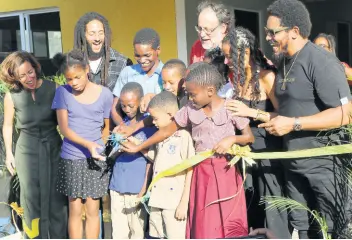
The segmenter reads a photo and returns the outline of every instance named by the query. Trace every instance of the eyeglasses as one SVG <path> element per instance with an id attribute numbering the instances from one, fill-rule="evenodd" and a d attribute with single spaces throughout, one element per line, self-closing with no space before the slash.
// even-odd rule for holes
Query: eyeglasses
<path id="1" fill-rule="evenodd" d="M 210 35 L 220 26 L 222 25 L 220 23 L 218 26 L 212 29 L 203 28 L 197 25 L 196 27 L 195 25 L 195 30 L 199 33 L 203 32 L 202 31 L 207 35 L 209 36 Z"/>
<path id="2" fill-rule="evenodd" d="M 269 29 L 266 27 L 264 27 L 265 33 L 265 34 L 270 36 L 271 37 L 275 37 L 275 35 L 279 33 L 288 29 L 290 28 L 288 27 L 281 27 L 274 29 Z"/>

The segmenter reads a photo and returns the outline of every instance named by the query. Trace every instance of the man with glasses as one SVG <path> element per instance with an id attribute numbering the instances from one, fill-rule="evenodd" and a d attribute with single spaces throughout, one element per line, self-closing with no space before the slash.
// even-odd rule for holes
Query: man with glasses
<path id="1" fill-rule="evenodd" d="M 234 22 L 234 15 L 224 4 L 220 3 L 216 3 L 209 1 L 204 1 L 199 4 L 197 8 L 198 14 L 198 25 L 194 27 L 198 33 L 199 38 L 192 47 L 190 57 L 190 64 L 204 60 L 204 55 L 206 50 L 214 48 L 220 46 L 221 43 L 228 31 L 230 24 Z"/>
<path id="2" fill-rule="evenodd" d="M 266 123 L 259 125 L 259 127 L 264 127 L 270 134 L 283 136 L 284 149 L 288 151 L 299 150 L 322 147 L 330 143 L 340 141 L 339 135 L 324 130 L 338 128 L 349 123 L 350 105 L 351 96 L 345 78 L 344 69 L 336 57 L 308 40 L 312 26 L 309 13 L 304 4 L 297 0 L 277 0 L 268 7 L 268 18 L 266 28 L 266 38 L 273 48 L 275 62 L 278 69 L 274 89 L 279 104 L 278 111 L 279 116 Z M 321 214 L 327 223 L 329 233 L 336 239 L 339 228 L 345 223 L 345 210 L 346 194 L 344 181 L 341 177 L 341 157 L 330 156 L 299 159 L 282 160 L 287 183 L 285 184 L 287 197 L 305 205 Z M 293 227 L 298 230 L 300 239 L 309 237 L 318 238 L 322 237 L 320 227 L 315 223 L 311 221 L 311 217 L 307 211 L 295 208 L 290 213 L 290 222 Z"/>

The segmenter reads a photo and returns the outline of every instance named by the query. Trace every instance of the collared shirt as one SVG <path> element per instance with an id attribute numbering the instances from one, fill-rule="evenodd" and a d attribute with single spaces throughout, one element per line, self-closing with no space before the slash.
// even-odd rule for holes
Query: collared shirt
<path id="1" fill-rule="evenodd" d="M 126 67 L 121 73 L 119 78 L 114 88 L 113 92 L 114 96 L 119 97 L 120 97 L 120 93 L 124 85 L 129 82 L 137 82 L 141 85 L 143 89 L 144 95 L 150 93 L 159 94 L 162 90 L 162 82 L 161 71 L 164 64 L 160 61 L 159 62 L 159 63 L 153 74 L 149 77 L 143 70 L 140 65 L 141 64 L 137 64 L 130 66 Z"/>
<path id="2" fill-rule="evenodd" d="M 191 127 L 192 131 L 192 137 L 195 143 L 196 152 L 199 152 L 213 149 L 216 144 L 226 137 L 235 135 L 236 129 L 243 130 L 249 123 L 249 119 L 241 117 L 233 116 L 230 111 L 226 110 L 225 103 L 222 106 L 211 118 L 207 116 L 202 109 L 196 109 L 190 101 L 187 105 L 177 112 L 174 118 L 177 124 L 181 127 Z"/>
<path id="3" fill-rule="evenodd" d="M 105 86 L 111 90 L 109 91 L 112 91 L 120 75 L 122 70 L 127 66 L 131 65 L 132 61 L 115 50 L 111 48 L 110 49 L 110 60 L 108 72 L 108 78 L 106 81 Z M 104 62 L 104 58 L 100 63 L 98 67 L 96 72 L 91 72 L 91 73 L 93 77 L 92 82 L 94 82 L 97 84 L 101 84 L 101 70 L 103 66 Z"/>
<path id="4" fill-rule="evenodd" d="M 153 168 L 153 178 L 159 173 L 176 165 L 190 158 L 195 155 L 195 152 L 192 139 L 188 131 L 182 129 L 177 131 L 171 136 L 160 143 L 156 144 L 155 149 L 156 153 Z M 166 177 L 161 179 L 153 186 L 149 201 L 149 206 L 164 209 L 168 209 L 173 210 L 177 208 L 181 200 L 184 189 L 186 172 L 182 172 L 174 176 Z"/>

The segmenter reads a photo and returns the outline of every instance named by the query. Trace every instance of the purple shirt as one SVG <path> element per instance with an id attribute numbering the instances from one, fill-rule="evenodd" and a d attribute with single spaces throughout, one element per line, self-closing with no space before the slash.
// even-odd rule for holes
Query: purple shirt
<path id="1" fill-rule="evenodd" d="M 213 149 L 216 144 L 220 142 L 223 138 L 235 135 L 235 129 L 242 130 L 249 124 L 249 119 L 247 118 L 232 116 L 230 111 L 225 109 L 225 102 L 222 107 L 211 117 L 206 116 L 203 110 L 194 108 L 192 102 L 189 102 L 188 104 L 179 110 L 176 114 L 174 118 L 177 124 L 181 127 L 191 127 L 192 131 L 191 135 L 195 142 L 195 146 L 196 152 L 199 152 Z"/>
<path id="2" fill-rule="evenodd" d="M 113 101 L 113 96 L 109 89 L 103 86 L 99 98 L 93 104 L 83 104 L 77 101 L 72 93 L 72 88 L 68 85 L 58 87 L 53 101 L 52 108 L 56 110 L 61 109 L 67 110 L 68 114 L 68 127 L 81 137 L 89 141 L 95 142 L 103 146 L 104 144 L 102 138 L 102 130 L 104 123 L 104 119 L 110 118 L 110 113 Z M 73 142 L 66 138 L 64 138 L 63 144 L 61 150 L 61 157 L 64 159 L 77 160 L 91 157 L 89 150 Z"/>

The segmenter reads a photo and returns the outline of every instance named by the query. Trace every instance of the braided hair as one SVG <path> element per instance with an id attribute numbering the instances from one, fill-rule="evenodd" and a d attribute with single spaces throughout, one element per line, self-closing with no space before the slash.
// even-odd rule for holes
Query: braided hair
<path id="1" fill-rule="evenodd" d="M 55 66 L 59 69 L 59 73 L 64 74 L 68 68 L 75 66 L 78 66 L 82 68 L 82 69 L 86 69 L 89 65 L 88 61 L 85 57 L 83 52 L 82 51 L 77 49 L 74 49 L 66 54 L 58 53 L 54 56 L 52 61 Z"/>
<path id="2" fill-rule="evenodd" d="M 104 36 L 105 34 L 104 43 L 104 49 L 102 58 L 103 64 L 100 75 L 101 79 L 101 85 L 106 86 L 106 81 L 108 77 L 108 73 L 110 58 L 111 34 L 111 30 L 107 19 L 103 16 L 96 12 L 89 12 L 82 16 L 78 21 L 75 27 L 74 34 L 74 48 L 80 50 L 84 53 L 84 57 L 88 60 L 88 44 L 85 35 L 86 29 L 86 25 L 90 22 L 94 20 L 98 20 L 103 24 L 104 28 Z"/>
<path id="3" fill-rule="evenodd" d="M 199 62 L 189 73 L 186 77 L 185 81 L 188 82 L 193 82 L 202 87 L 212 86 L 218 91 L 220 90 L 223 84 L 223 77 L 218 70 L 217 67 L 211 64 L 204 62 Z"/>
<path id="4" fill-rule="evenodd" d="M 238 98 L 240 95 L 238 85 L 238 83 L 242 88 L 245 84 L 246 76 L 245 71 L 245 67 L 244 58 L 246 49 L 249 48 L 250 52 L 250 61 L 256 66 L 256 70 L 249 84 L 253 83 L 254 87 L 252 90 L 250 104 L 252 108 L 259 102 L 260 98 L 260 91 L 259 74 L 261 69 L 276 71 L 276 70 L 273 66 L 269 65 L 261 50 L 259 49 L 259 45 L 257 40 L 255 36 L 247 29 L 242 27 L 236 27 L 235 31 L 237 40 L 235 42 L 233 33 L 232 35 L 233 30 L 224 38 L 223 43 L 230 43 L 231 49 L 231 55 L 234 67 L 234 98 Z M 239 51 L 239 63 L 236 53 Z M 233 49 L 237 49 L 238 51 L 233 51 Z M 238 72 L 238 78 L 236 78 L 237 74 Z"/>

